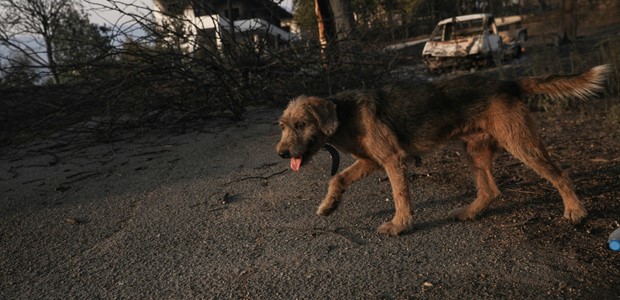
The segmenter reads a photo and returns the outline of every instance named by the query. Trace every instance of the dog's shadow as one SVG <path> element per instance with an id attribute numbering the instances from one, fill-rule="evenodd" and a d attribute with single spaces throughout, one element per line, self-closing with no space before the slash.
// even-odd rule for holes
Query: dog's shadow
<path id="1" fill-rule="evenodd" d="M 443 216 L 431 220 L 419 221 L 416 220 L 416 213 L 414 213 L 414 222 L 411 231 L 424 230 L 429 230 L 442 227 L 451 224 L 463 223 L 449 216 L 448 213 L 453 209 L 467 205 L 472 201 L 475 196 L 471 191 L 467 191 L 458 195 L 444 198 L 434 198 L 415 205 L 418 208 L 426 209 L 436 207 L 442 207 Z M 477 219 L 484 218 L 495 215 L 508 214 L 518 208 L 511 205 L 499 205 L 495 204 L 490 207 L 479 215 Z M 384 209 L 379 211 L 370 212 L 365 215 L 366 217 L 377 218 L 388 220 L 394 215 L 394 209 Z"/>
<path id="2" fill-rule="evenodd" d="M 453 224 L 459 222 L 450 217 L 446 215 L 447 216 L 437 219 L 429 220 L 421 222 L 417 221 L 414 214 L 414 222 L 412 228 L 407 232 L 412 232 L 420 230 L 428 230 L 441 227 L 449 224 Z M 382 210 L 373 212 L 365 215 L 368 217 L 374 217 L 383 219 L 387 221 L 393 216 L 395 210 L 386 209 Z"/>
<path id="3" fill-rule="evenodd" d="M 447 225 L 456 223 L 459 222 L 450 217 L 446 216 L 446 217 L 439 219 L 432 220 L 420 222 L 414 222 L 413 226 L 412 227 L 414 231 L 425 230 L 430 230 L 435 228 L 439 228 Z"/>

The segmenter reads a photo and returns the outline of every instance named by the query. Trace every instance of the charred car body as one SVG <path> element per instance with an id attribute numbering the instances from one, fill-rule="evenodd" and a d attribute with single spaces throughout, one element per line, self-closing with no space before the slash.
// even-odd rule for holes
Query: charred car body
<path id="1" fill-rule="evenodd" d="M 440 21 L 434 30 L 430 38 L 426 43 L 423 52 L 423 59 L 429 71 L 435 73 L 452 69 L 464 69 L 484 67 L 505 58 L 519 57 L 523 50 L 523 43 L 527 38 L 527 30 L 520 28 L 521 20 L 519 16 L 503 18 L 500 26 L 504 28 L 519 27 L 515 30 L 499 33 L 494 16 L 490 14 L 473 14 L 450 18 Z"/>

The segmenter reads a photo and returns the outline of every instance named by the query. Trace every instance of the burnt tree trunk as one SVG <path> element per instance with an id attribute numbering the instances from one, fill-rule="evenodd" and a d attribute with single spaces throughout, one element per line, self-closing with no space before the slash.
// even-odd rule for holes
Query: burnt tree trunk
<path id="1" fill-rule="evenodd" d="M 334 22 L 334 27 L 336 36 L 339 41 L 345 41 L 350 39 L 353 32 L 354 26 L 354 20 L 350 3 L 350 1 L 344 0 L 329 0 L 331 7 L 332 14 Z"/>
<path id="2" fill-rule="evenodd" d="M 323 50 L 327 47 L 328 41 L 333 38 L 333 21 L 329 3 L 329 0 L 315 0 L 315 12 L 317 16 L 318 27 L 320 44 Z"/>
<path id="3" fill-rule="evenodd" d="M 352 38 L 352 34 L 354 30 L 354 21 L 352 12 L 350 2 L 345 0 L 315 0 L 315 12 L 317 16 L 320 44 L 324 68 L 327 69 L 330 64 L 330 58 L 336 58 L 341 61 L 348 61 L 349 53 L 348 49 L 351 48 L 349 44 Z"/>
<path id="4" fill-rule="evenodd" d="M 562 0 L 561 11 L 561 29 L 560 36 L 562 43 L 575 42 L 577 35 L 577 0 Z"/>
<path id="5" fill-rule="evenodd" d="M 345 41 L 352 38 L 351 37 L 354 27 L 354 19 L 349 1 L 341 0 L 315 0 L 315 11 L 318 20 L 319 36 L 322 44 L 326 44 L 338 41 Z"/>

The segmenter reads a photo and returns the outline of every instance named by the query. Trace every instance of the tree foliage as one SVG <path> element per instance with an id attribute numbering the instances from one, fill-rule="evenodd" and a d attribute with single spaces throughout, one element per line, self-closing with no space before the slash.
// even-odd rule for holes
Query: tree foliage
<path id="1" fill-rule="evenodd" d="M 76 9 L 67 10 L 67 15 L 60 22 L 60 27 L 53 40 L 54 54 L 54 58 L 58 65 L 59 72 L 67 77 L 71 76 L 73 77 L 78 76 L 83 77 L 88 75 L 90 69 L 101 62 L 105 62 L 112 47 L 111 42 L 109 37 L 105 35 L 106 27 L 100 27 L 91 23 L 85 13 Z"/>
<path id="2" fill-rule="evenodd" d="M 95 26 L 88 22 L 87 16 L 83 12 L 79 3 L 73 0 L 0 0 L 0 45 L 7 49 L 10 55 L 18 54 L 27 58 L 35 66 L 47 69 L 56 83 L 60 83 L 62 73 L 68 70 L 64 64 L 79 62 L 100 55 L 93 48 L 102 48 L 105 42 Z"/>
<path id="3" fill-rule="evenodd" d="M 317 18 L 315 12 L 315 0 L 293 0 L 293 10 L 294 20 L 301 30 L 303 35 L 306 39 L 310 38 L 314 39 L 318 39 L 318 33 Z"/>
<path id="4" fill-rule="evenodd" d="M 8 57 L 4 62 L 0 62 L 0 86 L 22 87 L 33 86 L 35 82 L 39 79 L 36 71 L 31 60 L 26 55 L 19 53 L 13 55 Z"/>

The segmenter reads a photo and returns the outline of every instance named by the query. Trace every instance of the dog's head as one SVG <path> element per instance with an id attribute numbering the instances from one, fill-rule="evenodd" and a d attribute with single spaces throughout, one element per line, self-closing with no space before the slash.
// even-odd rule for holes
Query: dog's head
<path id="1" fill-rule="evenodd" d="M 330 101 L 314 97 L 300 96 L 290 102 L 279 120 L 279 125 L 282 130 L 282 134 L 280 142 L 276 145 L 276 152 L 283 158 L 291 158 L 290 166 L 294 171 L 298 171 L 301 165 L 306 162 L 327 143 L 329 137 L 334 134 L 338 127 L 338 120 L 336 112 L 336 105 Z"/>

